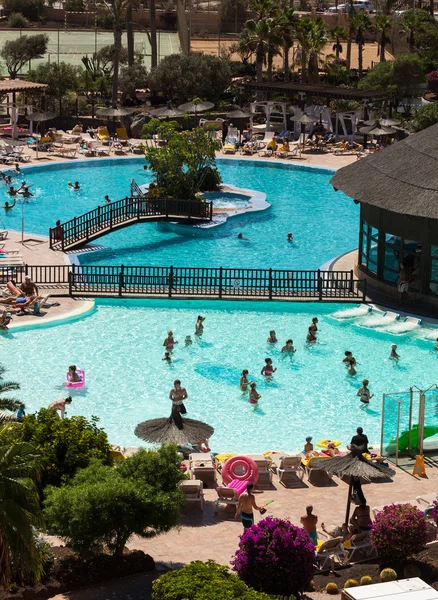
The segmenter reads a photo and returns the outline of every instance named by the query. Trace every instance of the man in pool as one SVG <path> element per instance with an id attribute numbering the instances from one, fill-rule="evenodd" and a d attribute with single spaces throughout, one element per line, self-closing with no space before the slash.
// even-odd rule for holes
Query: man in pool
<path id="1" fill-rule="evenodd" d="M 180 413 L 181 411 L 184 415 L 186 411 L 183 402 L 188 396 L 187 392 L 185 388 L 181 386 L 181 381 L 177 379 L 174 382 L 174 386 L 171 390 L 169 396 L 173 404 L 173 406 L 180 407 Z"/>
<path id="2" fill-rule="evenodd" d="M 24 185 L 25 182 L 24 181 L 22 185 L 17 192 L 19 194 L 23 196 L 23 198 L 27 198 L 32 197 L 35 195 L 29 191 L 30 186 Z"/>
<path id="3" fill-rule="evenodd" d="M 10 205 L 8 201 L 4 202 L 6 203 L 1 207 L 6 210 L 10 210 L 10 209 L 14 208 L 15 204 L 16 204 L 16 200 L 14 198 L 14 200 Z"/>
<path id="4" fill-rule="evenodd" d="M 206 317 L 204 317 L 200 315 L 198 315 L 197 320 L 195 327 L 195 335 L 200 336 L 202 336 L 204 328 L 203 323 L 204 322 Z"/>
<path id="5" fill-rule="evenodd" d="M 237 236 L 238 239 L 250 241 L 248 237 L 244 236 L 240 231 Z"/>
<path id="6" fill-rule="evenodd" d="M 72 400 L 72 396 L 70 396 L 64 399 L 59 399 L 53 402 L 49 405 L 49 409 L 52 409 L 56 411 L 60 411 L 61 419 L 64 419 L 66 405 L 67 405 L 71 404 Z"/>
<path id="7" fill-rule="evenodd" d="M 18 191 L 18 189 L 17 189 L 12 186 L 10 186 L 7 192 L 8 195 L 13 196 L 17 195 Z"/>
<path id="8" fill-rule="evenodd" d="M 105 195 L 104 199 L 106 204 L 110 204 L 111 202 L 111 200 L 108 195 Z"/>
<path id="9" fill-rule="evenodd" d="M 244 529 L 250 528 L 254 523 L 254 517 L 253 508 L 260 511 L 261 507 L 257 506 L 254 496 L 252 492 L 253 488 L 254 487 L 252 483 L 248 483 L 246 487 L 246 492 L 241 493 L 236 509 L 235 518 L 241 517 L 242 522 Z"/>
<path id="10" fill-rule="evenodd" d="M 317 532 L 317 527 L 318 517 L 313 514 L 313 506 L 309 504 L 306 508 L 306 515 L 302 516 L 300 520 L 303 527 L 307 532 L 315 547 L 318 545 Z"/>

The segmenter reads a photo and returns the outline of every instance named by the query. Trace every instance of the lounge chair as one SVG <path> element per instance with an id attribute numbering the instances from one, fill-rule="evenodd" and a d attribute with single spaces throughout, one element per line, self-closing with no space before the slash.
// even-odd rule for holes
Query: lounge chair
<path id="1" fill-rule="evenodd" d="M 97 138 L 104 144 L 109 145 L 109 144 L 111 137 L 106 127 L 99 127 L 97 131 Z"/>
<path id="2" fill-rule="evenodd" d="M 186 502 L 196 502 L 200 504 L 201 511 L 205 510 L 204 509 L 204 505 L 203 482 L 200 480 L 193 480 L 184 480 L 179 483 L 179 486 L 183 491 Z"/>
<path id="3" fill-rule="evenodd" d="M 214 466 L 213 461 L 211 457 L 208 453 L 194 453 L 189 455 L 189 467 L 191 475 L 194 479 L 198 479 L 206 483 L 216 480 L 216 470 Z"/>
<path id="4" fill-rule="evenodd" d="M 419 503 L 423 502 L 424 503 L 428 506 L 432 505 L 433 503 L 434 502 L 438 500 L 438 494 L 436 493 L 430 493 L 432 494 L 428 494 L 420 495 L 416 497 L 416 501 Z"/>
<path id="5" fill-rule="evenodd" d="M 303 459 L 302 464 L 304 467 L 309 483 L 317 486 L 321 486 L 330 484 L 332 476 L 328 474 L 323 470 L 313 468 L 312 464 L 314 460 L 318 459 L 331 458 L 328 456 L 322 456 L 318 455 L 320 456 L 315 456 L 308 459 Z"/>
<path id="6" fill-rule="evenodd" d="M 246 454 L 247 457 L 252 459 L 256 464 L 258 468 L 259 473 L 259 477 L 257 483 L 261 484 L 272 483 L 272 473 L 270 469 L 271 461 L 264 456 L 259 454 Z"/>
<path id="7" fill-rule="evenodd" d="M 7 238 L 8 234 L 8 230 L 0 230 L 0 240 L 5 240 Z"/>
<path id="8" fill-rule="evenodd" d="M 225 141 L 225 143 L 222 148 L 222 152 L 225 154 L 232 153 L 230 154 L 235 154 L 237 149 L 236 146 L 237 142 L 237 138 L 235 138 L 228 136 Z"/>
<path id="9" fill-rule="evenodd" d="M 129 140 L 129 136 L 128 136 L 125 128 L 123 127 L 116 129 L 116 135 L 121 144 L 125 145 L 127 144 Z"/>
<path id="10" fill-rule="evenodd" d="M 345 551 L 342 545 L 342 537 L 335 537 L 324 542 L 319 548 L 316 552 L 316 556 L 321 570 L 325 569 L 327 562 L 331 563 L 331 567 L 333 570 L 335 558 L 342 564 L 344 560 Z"/>
<path id="11" fill-rule="evenodd" d="M 48 154 L 50 155 L 65 156 L 69 158 L 73 158 L 76 156 L 77 148 L 75 147 L 56 146 L 55 144 L 48 150 Z"/>
<path id="12" fill-rule="evenodd" d="M 295 456 L 281 456 L 279 464 L 276 469 L 277 471 L 279 483 L 283 483 L 285 475 L 293 473 L 303 479 L 305 471 L 302 462 L 303 454 L 299 454 Z"/>
<path id="13" fill-rule="evenodd" d="M 350 540 L 350 547 L 346 548 L 345 549 L 347 553 L 347 558 L 349 562 L 353 562 L 353 559 L 356 553 L 362 553 L 363 557 L 369 558 L 375 551 L 373 547 L 370 542 L 369 532 L 364 532 L 352 536 Z"/>
<path id="14" fill-rule="evenodd" d="M 218 497 L 215 503 L 215 512 L 217 512 L 220 503 L 228 505 L 238 505 L 239 495 L 236 489 L 231 488 L 223 486 L 218 486 L 216 490 Z"/>

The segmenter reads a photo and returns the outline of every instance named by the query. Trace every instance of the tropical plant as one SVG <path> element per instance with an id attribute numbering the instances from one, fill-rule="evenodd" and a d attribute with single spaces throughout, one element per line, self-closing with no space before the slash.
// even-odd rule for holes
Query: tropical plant
<path id="1" fill-rule="evenodd" d="M 293 525 L 288 521 L 276 518 L 267 517 L 244 531 L 240 538 L 239 547 L 232 561 L 233 569 L 246 583 L 255 589 L 269 594 L 294 595 L 301 593 L 306 589 L 312 579 L 314 558 L 314 546 L 305 530 Z"/>
<path id="2" fill-rule="evenodd" d="M 8 27 L 11 28 L 19 28 L 19 29 L 28 27 L 29 23 L 27 19 L 20 13 L 11 13 L 11 14 L 8 19 Z"/>
<path id="3" fill-rule="evenodd" d="M 263 81 L 263 67 L 268 49 L 269 43 L 270 29 L 269 20 L 265 18 L 257 18 L 247 20 L 241 41 L 249 49 L 255 53 L 256 65 L 256 72 L 257 82 L 260 83 Z"/>
<path id="4" fill-rule="evenodd" d="M 360 584 L 361 586 L 368 585 L 372 584 L 372 580 L 373 582 L 372 577 L 364 575 L 366 576 L 362 576 L 360 580 Z"/>
<path id="5" fill-rule="evenodd" d="M 390 568 L 384 568 L 380 573 L 380 580 L 383 582 L 388 582 L 397 580 L 398 577 L 396 571 Z"/>
<path id="6" fill-rule="evenodd" d="M 371 535 L 371 542 L 380 557 L 392 560 L 399 560 L 403 562 L 421 550 L 427 540 L 427 524 L 425 520 L 423 512 L 411 505 L 407 504 L 395 504 L 384 507 L 376 516 L 372 526 Z"/>
<path id="7" fill-rule="evenodd" d="M 314 83 L 319 81 L 319 63 L 322 52 L 329 41 L 328 35 L 324 20 L 320 16 L 312 20 L 312 27 L 309 28 L 308 35 L 308 75 L 310 81 Z"/>
<path id="8" fill-rule="evenodd" d="M 119 72 L 120 57 L 122 46 L 122 34 L 126 24 L 126 12 L 131 0 L 108 0 L 105 3 L 108 10 L 113 20 L 114 53 L 113 58 L 113 71 L 112 94 L 112 106 L 116 107 L 118 96 Z"/>
<path id="9" fill-rule="evenodd" d="M 3 375 L 6 371 L 5 367 L 0 365 L 0 408 L 0 412 L 5 411 L 15 412 L 21 408 L 26 408 L 23 402 L 14 398 L 10 397 L 1 397 L 3 393 L 4 394 L 9 394 L 9 392 L 19 390 L 20 388 L 20 384 L 15 382 L 9 381 L 4 381 Z"/>
<path id="10" fill-rule="evenodd" d="M 282 49 L 283 59 L 283 71 L 284 81 L 288 82 L 290 77 L 289 66 L 289 58 L 290 50 L 293 46 L 299 21 L 292 8 L 285 6 L 280 13 L 278 24 L 279 34 L 281 38 L 280 44 Z"/>
<path id="11" fill-rule="evenodd" d="M 359 11 L 354 15 L 350 18 L 350 26 L 351 30 L 355 37 L 355 40 L 358 46 L 358 70 L 359 78 L 361 79 L 363 75 L 363 49 L 365 41 L 364 33 L 372 29 L 372 24 L 369 15 L 363 11 Z"/>
<path id="12" fill-rule="evenodd" d="M 111 449 L 105 431 L 97 426 L 98 420 L 95 416 L 89 421 L 83 416 L 60 419 L 55 411 L 42 408 L 37 414 L 27 415 L 19 426 L 8 430 L 5 437 L 10 445 L 20 442 L 30 443 L 41 456 L 41 486 L 52 485 L 60 485 L 62 481 L 67 481 L 81 468 L 87 467 L 91 459 L 96 458 L 107 464 L 112 464 Z"/>
<path id="13" fill-rule="evenodd" d="M 46 34 L 38 34 L 36 35 L 23 35 L 14 40 L 9 40 L 5 42 L 0 52 L 0 55 L 4 60 L 11 79 L 15 79 L 23 66 L 31 60 L 43 57 L 47 50 L 47 46 L 49 38 Z"/>
<path id="14" fill-rule="evenodd" d="M 331 582 L 327 584 L 325 588 L 326 593 L 330 595 L 336 595 L 339 593 L 339 589 L 337 584 L 333 582 Z"/>
<path id="15" fill-rule="evenodd" d="M 99 461 L 92 461 L 89 467 L 78 471 L 71 481 L 60 488 L 50 487 L 46 489 L 45 515 L 48 523 L 54 533 L 65 539 L 68 545 L 83 556 L 90 552 L 101 551 L 106 547 L 114 556 L 122 556 L 125 544 L 134 533 L 144 538 L 168 530 L 176 525 L 184 500 L 182 492 L 178 485 L 184 475 L 179 466 L 176 446 L 164 446 L 157 451 L 140 451 L 137 456 L 126 459 L 115 468 L 102 465 Z"/>
<path id="16" fill-rule="evenodd" d="M 336 26 L 331 32 L 331 37 L 334 42 L 332 49 L 335 53 L 336 58 L 338 61 L 343 50 L 343 47 L 340 40 L 345 38 L 345 28 L 341 26 Z"/>
<path id="17" fill-rule="evenodd" d="M 210 560 L 206 563 L 195 561 L 186 565 L 181 569 L 167 572 L 154 581 L 152 599 L 157 600 L 183 600 L 187 598 L 194 600 L 228 600 L 232 599 L 253 600 L 268 600 L 271 596 L 256 591 L 250 588 L 235 575 L 229 572 L 228 568 Z"/>
<path id="18" fill-rule="evenodd" d="M 380 62 L 385 62 L 385 49 L 387 44 L 391 41 L 388 34 L 392 27 L 392 20 L 390 16 L 384 15 L 377 15 L 375 23 L 375 30 L 378 34 L 378 53 L 380 56 Z"/>
<path id="19" fill-rule="evenodd" d="M 400 29 L 400 35 L 405 35 L 409 46 L 409 52 L 414 54 L 415 50 L 415 36 L 420 27 L 420 23 L 418 15 L 415 11 L 409 11 L 403 14 L 402 21 Z"/>
<path id="20" fill-rule="evenodd" d="M 43 522 L 37 491 L 32 478 L 38 476 L 39 466 L 39 458 L 30 444 L 24 442 L 8 443 L 7 434 L 11 426 L 7 426 L 0 430 L 0 583 L 4 585 L 8 583 L 10 579 L 13 565 L 13 571 L 19 582 L 30 576 L 37 581 L 42 573 L 42 561 L 37 548 L 37 541 L 34 528 L 42 528 Z"/>
<path id="21" fill-rule="evenodd" d="M 359 582 L 356 580 L 351 578 L 346 581 L 344 585 L 344 588 L 348 588 L 355 587 L 359 586 Z"/>
<path id="22" fill-rule="evenodd" d="M 432 103 L 428 104 L 421 107 L 416 111 L 414 115 L 410 125 L 414 132 L 417 132 L 427 128 L 437 123 L 438 123 L 438 105 L 437 101 Z"/>

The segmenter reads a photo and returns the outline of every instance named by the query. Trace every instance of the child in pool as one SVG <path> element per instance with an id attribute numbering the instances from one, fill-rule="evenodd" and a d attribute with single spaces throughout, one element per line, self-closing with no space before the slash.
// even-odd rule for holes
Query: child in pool
<path id="1" fill-rule="evenodd" d="M 71 365 L 68 370 L 68 372 L 70 376 L 70 382 L 78 382 L 80 381 L 80 377 L 76 370 L 78 368 L 74 365 Z"/>
<path id="2" fill-rule="evenodd" d="M 313 329 L 311 325 L 310 327 L 309 325 L 308 332 L 306 339 L 307 343 L 310 344 L 316 343 L 317 339 Z"/>
<path id="3" fill-rule="evenodd" d="M 164 340 L 163 345 L 168 351 L 172 351 L 174 347 L 174 345 L 178 343 L 178 342 L 174 340 L 173 335 L 173 333 L 170 329 L 167 334 L 167 338 Z"/>
<path id="4" fill-rule="evenodd" d="M 267 339 L 267 343 L 272 344 L 277 343 L 278 339 L 277 341 L 275 330 L 271 330 L 269 333 L 269 337 Z"/>
<path id="5" fill-rule="evenodd" d="M 185 346 L 193 345 L 191 344 L 193 343 L 190 335 L 187 335 L 185 339 Z"/>
<path id="6" fill-rule="evenodd" d="M 283 347 L 281 351 L 281 353 L 295 353 L 296 351 L 296 350 L 293 345 L 293 341 L 292 339 L 288 339 Z"/>
<path id="7" fill-rule="evenodd" d="M 391 360 L 395 360 L 397 361 L 400 357 L 400 356 L 397 352 L 397 345 L 395 344 L 393 344 L 391 348 L 390 358 Z"/>
<path id="8" fill-rule="evenodd" d="M 368 404 L 370 400 L 374 395 L 375 394 L 370 394 L 370 390 L 368 389 L 369 381 L 369 380 L 364 379 L 362 383 L 363 383 L 363 385 L 358 391 L 356 396 L 360 397 L 360 401 L 366 404 Z"/>
<path id="9" fill-rule="evenodd" d="M 345 364 L 348 370 L 348 374 L 352 376 L 356 374 L 356 369 L 355 369 L 357 362 L 356 364 L 356 359 L 355 359 L 350 351 L 345 351 L 345 357 L 342 362 Z"/>
<path id="10" fill-rule="evenodd" d="M 240 380 L 240 390 L 246 392 L 249 384 L 249 382 L 247 378 L 249 371 L 245 369 L 242 372 Z"/>
<path id="11" fill-rule="evenodd" d="M 162 361 L 166 361 L 167 363 L 171 363 L 171 358 L 170 353 L 169 351 L 165 351 L 164 358 L 163 356 Z"/>
<path id="12" fill-rule="evenodd" d="M 261 398 L 261 395 L 257 392 L 256 387 L 256 383 L 251 381 L 250 385 L 250 389 L 249 398 L 248 402 L 252 404 L 257 404 L 259 399 Z"/>
<path id="13" fill-rule="evenodd" d="M 265 376 L 271 376 L 278 369 L 273 367 L 272 363 L 272 359 L 266 357 L 265 362 L 266 363 L 263 367 L 261 371 L 261 374 Z"/>
<path id="14" fill-rule="evenodd" d="M 204 320 L 205 322 L 205 317 L 198 315 L 197 320 L 195 327 L 195 335 L 200 336 L 203 334 L 204 327 L 203 324 Z"/>

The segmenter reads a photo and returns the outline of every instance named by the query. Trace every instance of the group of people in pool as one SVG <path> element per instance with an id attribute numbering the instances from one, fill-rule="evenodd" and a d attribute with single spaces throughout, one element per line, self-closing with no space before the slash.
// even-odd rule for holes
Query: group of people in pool
<path id="1" fill-rule="evenodd" d="M 29 190 L 32 185 L 27 185 L 26 181 L 22 181 L 19 187 L 14 187 L 13 182 L 13 177 L 20 174 L 21 172 L 19 164 L 17 163 L 13 171 L 11 171 L 9 175 L 2 171 L 0 171 L 0 178 L 5 184 L 9 186 L 7 193 L 9 196 L 14 198 L 13 202 L 6 201 L 2 208 L 7 211 L 13 209 L 16 204 L 16 196 L 18 195 L 22 196 L 23 199 L 27 199 L 35 195 Z"/>
<path id="2" fill-rule="evenodd" d="M 162 360 L 168 363 L 172 362 L 171 354 L 175 346 L 179 342 L 174 339 L 173 330 L 169 330 L 165 339 L 163 343 L 163 347 L 165 348 L 165 352 L 164 356 Z M 205 317 L 199 314 L 195 325 L 195 329 L 194 336 L 201 337 L 204 331 L 204 325 Z M 186 335 L 184 343 L 186 347 L 192 345 L 193 341 L 190 335 Z"/>

